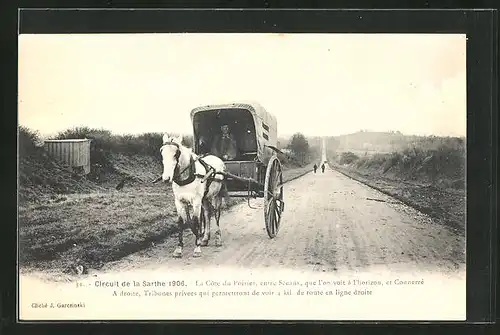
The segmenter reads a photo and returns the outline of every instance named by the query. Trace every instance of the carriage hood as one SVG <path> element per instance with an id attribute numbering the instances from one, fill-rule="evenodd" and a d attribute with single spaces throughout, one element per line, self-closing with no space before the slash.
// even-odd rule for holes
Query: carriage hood
<path id="1" fill-rule="evenodd" d="M 277 120 L 275 116 L 267 111 L 262 105 L 254 102 L 244 102 L 240 103 L 234 103 L 214 105 L 207 105 L 198 107 L 193 109 L 190 114 L 192 123 L 196 114 L 202 112 L 213 110 L 228 109 L 243 109 L 247 110 L 252 114 L 255 127 L 258 147 L 258 155 L 263 161 L 267 161 L 272 153 L 271 149 L 265 147 L 265 145 L 277 147 Z"/>

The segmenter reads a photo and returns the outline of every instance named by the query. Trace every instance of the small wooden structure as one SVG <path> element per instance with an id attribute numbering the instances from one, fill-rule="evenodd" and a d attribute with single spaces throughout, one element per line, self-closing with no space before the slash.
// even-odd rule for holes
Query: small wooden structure
<path id="1" fill-rule="evenodd" d="M 91 139 L 64 139 L 62 140 L 44 140 L 44 148 L 47 153 L 64 164 L 72 170 L 82 169 L 85 175 L 90 173 L 90 147 Z"/>

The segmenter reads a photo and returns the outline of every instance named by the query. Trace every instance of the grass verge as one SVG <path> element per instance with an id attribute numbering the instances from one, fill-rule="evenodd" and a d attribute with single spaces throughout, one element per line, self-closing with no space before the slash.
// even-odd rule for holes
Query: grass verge
<path id="1" fill-rule="evenodd" d="M 466 203 L 464 190 L 449 188 L 442 188 L 428 183 L 424 183 L 416 181 L 407 181 L 392 177 L 383 176 L 365 171 L 361 171 L 352 166 L 344 166 L 330 162 L 330 166 L 335 170 L 355 180 L 375 189 L 400 201 L 405 204 L 414 208 L 432 217 L 442 224 L 462 234 L 465 234 L 465 225 L 466 219 L 465 210 Z"/>
<path id="2" fill-rule="evenodd" d="M 21 208 L 19 212 L 20 265 L 28 267 L 68 269 L 75 264 L 82 264 L 94 268 L 99 268 L 106 262 L 112 261 L 150 246 L 172 233 L 175 214 L 172 193 L 159 190 L 135 190 L 131 192 L 111 192 L 64 196 L 61 201 Z"/>
<path id="3" fill-rule="evenodd" d="M 58 194 L 50 202 L 34 203 L 21 207 L 19 211 L 20 265 L 27 269 L 42 269 L 70 272 L 78 265 L 83 265 L 88 268 L 100 269 L 105 263 L 119 260 L 123 257 L 150 247 L 175 233 L 177 229 L 175 222 L 176 218 L 173 195 L 170 186 L 161 183 L 153 185 L 137 182 L 126 185 L 120 192 L 109 188 L 102 191 L 80 194 Z M 134 169 L 134 163 L 125 157 L 119 156 L 114 158 L 117 170 L 123 173 L 138 173 L 138 168 Z M 284 168 L 283 175 L 285 181 L 293 180 L 311 171 L 312 165 L 298 168 Z M 245 198 L 227 198 L 225 205 L 225 209 L 244 202 Z M 140 175 L 145 179 L 152 176 Z"/>

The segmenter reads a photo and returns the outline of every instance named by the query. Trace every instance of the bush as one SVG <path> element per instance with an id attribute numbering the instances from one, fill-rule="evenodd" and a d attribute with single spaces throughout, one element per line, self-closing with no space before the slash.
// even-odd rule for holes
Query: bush
<path id="1" fill-rule="evenodd" d="M 445 176 L 452 179 L 463 179 L 465 175 L 465 158 L 466 160 L 465 150 L 460 150 L 444 145 L 434 150 L 430 150 L 425 153 L 425 159 L 424 157 L 417 171 L 424 173 L 433 179 L 439 178 L 441 176 Z"/>
<path id="2" fill-rule="evenodd" d="M 183 136 L 182 143 L 185 146 L 189 148 L 193 148 L 193 137 L 190 135 L 185 135 L 187 136 Z"/>
<path id="3" fill-rule="evenodd" d="M 398 178 L 424 181 L 443 186 L 450 185 L 455 188 L 464 188 L 465 174 L 466 154 L 465 147 L 466 143 L 464 138 L 445 137 L 427 136 L 429 137 L 408 137 L 411 139 L 405 139 L 406 143 L 397 150 L 391 153 L 378 153 L 371 156 L 366 156 L 359 158 L 351 152 L 342 153 L 339 160 L 340 164 L 351 164 L 355 162 L 355 167 L 368 173 L 390 175 Z"/>
<path id="4" fill-rule="evenodd" d="M 300 158 L 299 158 L 292 152 L 286 152 L 282 154 L 280 153 L 278 154 L 278 158 L 284 167 L 289 168 L 293 168 L 302 167 L 303 165 Z"/>
<path id="5" fill-rule="evenodd" d="M 156 155 L 162 143 L 162 139 L 163 135 L 159 133 L 146 133 L 139 135 L 133 135 L 129 134 L 121 135 L 113 135 L 109 130 L 84 127 L 78 127 L 66 130 L 58 134 L 54 139 L 84 139 L 82 138 L 92 139 L 91 149 L 98 151 L 110 151 L 118 153 Z"/>
<path id="6" fill-rule="evenodd" d="M 110 150 L 112 147 L 112 140 L 111 140 L 113 136 L 109 130 L 92 128 L 86 127 L 77 127 L 69 129 L 62 132 L 58 133 L 54 139 L 92 139 L 91 147 L 95 150 Z"/>
<path id="7" fill-rule="evenodd" d="M 394 167 L 399 165 L 402 161 L 402 154 L 398 152 L 394 152 L 385 156 L 387 157 L 383 165 L 383 173 L 385 173 L 390 169 Z"/>
<path id="8" fill-rule="evenodd" d="M 346 164 L 350 164 L 358 160 L 359 158 L 357 155 L 352 152 L 342 152 L 340 156 L 339 163 L 343 165 Z"/>
<path id="9" fill-rule="evenodd" d="M 19 153 L 20 157 L 32 155 L 33 153 L 37 151 L 37 147 L 41 144 L 39 133 L 28 128 L 23 126 L 18 126 L 18 135 Z"/>

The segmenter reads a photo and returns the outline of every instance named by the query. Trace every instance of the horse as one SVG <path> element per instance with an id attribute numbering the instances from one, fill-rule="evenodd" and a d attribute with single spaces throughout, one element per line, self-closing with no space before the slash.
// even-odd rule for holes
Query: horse
<path id="1" fill-rule="evenodd" d="M 189 225 L 195 237 L 195 248 L 192 256 L 201 257 L 201 246 L 207 246 L 210 239 L 211 219 L 214 214 L 217 227 L 215 234 L 215 246 L 222 246 L 222 238 L 219 224 L 222 201 L 227 195 L 227 191 L 223 175 L 216 173 L 226 171 L 225 163 L 218 157 L 210 154 L 202 157 L 197 155 L 189 148 L 182 145 L 182 137 L 173 138 L 165 133 L 160 151 L 162 157 L 163 171 L 161 178 L 163 182 L 171 183 L 174 195 L 177 214 L 178 234 L 178 244 L 174 252 L 174 257 L 182 257 L 183 247 L 183 232 L 186 224 Z M 202 214 L 205 219 L 202 226 Z"/>

